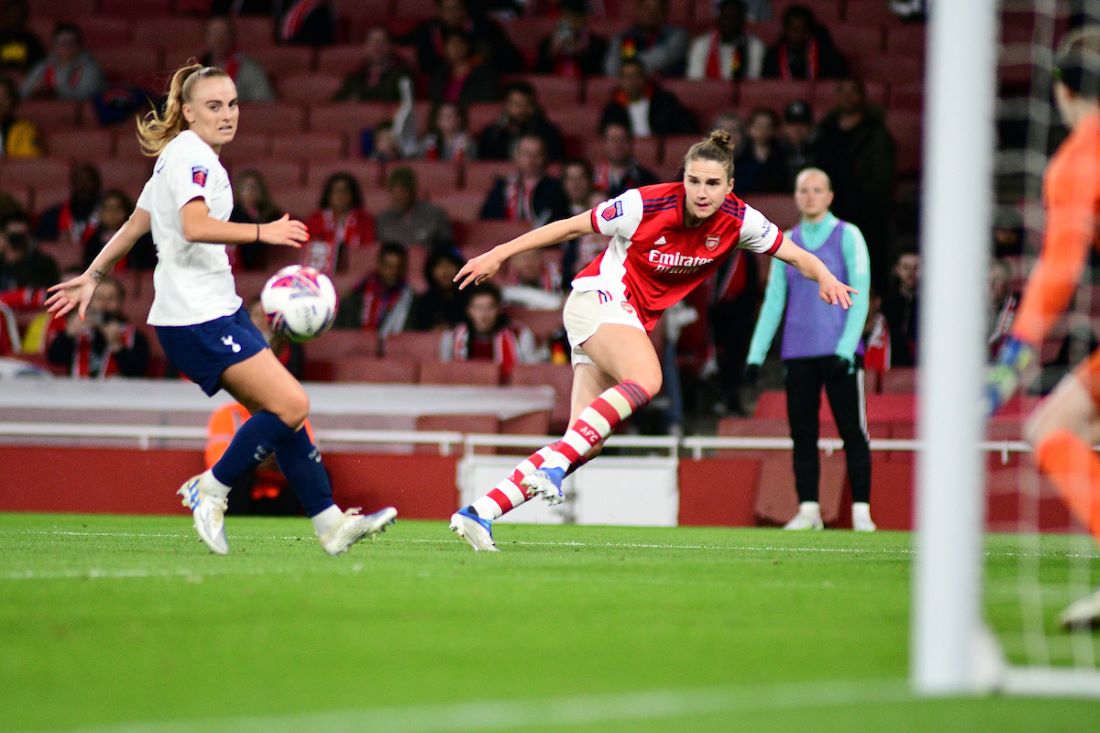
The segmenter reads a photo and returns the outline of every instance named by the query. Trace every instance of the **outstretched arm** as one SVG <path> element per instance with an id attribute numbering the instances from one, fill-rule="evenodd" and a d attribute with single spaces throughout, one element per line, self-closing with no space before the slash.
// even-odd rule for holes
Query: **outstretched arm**
<path id="1" fill-rule="evenodd" d="M 822 300 L 833 305 L 839 305 L 846 310 L 852 305 L 850 294 L 858 292 L 853 288 L 840 282 L 815 255 L 794 243 L 789 237 L 785 236 L 774 256 L 796 268 L 805 277 L 819 283 L 819 294 Z"/>
<path id="2" fill-rule="evenodd" d="M 308 231 L 302 222 L 290 219 L 288 214 L 284 214 L 280 219 L 264 224 L 255 224 L 227 222 L 211 217 L 206 201 L 201 198 L 194 198 L 181 207 L 180 214 L 184 238 L 193 243 L 243 244 L 258 243 L 296 247 L 308 240 Z"/>
<path id="3" fill-rule="evenodd" d="M 463 289 L 469 285 L 475 285 L 495 274 L 506 260 L 517 253 L 560 243 L 594 232 L 591 219 L 591 211 L 586 211 L 569 218 L 551 222 L 495 247 L 489 251 L 469 260 L 455 276 L 454 281 L 459 283 L 459 289 Z"/>
<path id="4" fill-rule="evenodd" d="M 78 308 L 79 320 L 84 320 L 87 307 L 98 284 L 131 249 L 139 239 L 150 231 L 151 221 L 149 212 L 140 208 L 135 208 L 130 217 L 101 250 L 84 273 L 79 276 L 54 285 L 47 290 L 50 294 L 44 304 L 55 318 L 64 316 L 74 308 Z"/>

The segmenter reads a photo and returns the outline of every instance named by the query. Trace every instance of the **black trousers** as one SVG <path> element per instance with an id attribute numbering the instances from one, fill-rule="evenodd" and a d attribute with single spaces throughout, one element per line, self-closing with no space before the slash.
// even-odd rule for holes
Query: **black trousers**
<path id="1" fill-rule="evenodd" d="M 866 427 L 865 398 L 863 387 L 863 371 L 860 362 L 850 374 L 838 367 L 838 359 L 832 356 L 784 360 L 788 416 L 793 446 L 793 465 L 799 502 L 818 501 L 820 468 L 820 457 L 818 448 L 820 396 L 823 386 L 844 446 L 853 502 L 868 502 L 870 495 L 871 461 Z"/>

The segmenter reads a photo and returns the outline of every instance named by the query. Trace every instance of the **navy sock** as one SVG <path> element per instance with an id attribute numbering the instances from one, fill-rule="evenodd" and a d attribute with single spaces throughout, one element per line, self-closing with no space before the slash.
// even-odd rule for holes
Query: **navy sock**
<path id="1" fill-rule="evenodd" d="M 299 430 L 276 448 L 276 459 L 282 472 L 305 509 L 307 516 L 313 517 L 334 504 L 331 486 L 328 475 L 321 462 L 321 455 L 310 439 L 305 428 Z"/>
<path id="2" fill-rule="evenodd" d="M 225 485 L 232 486 L 246 473 L 253 470 L 269 456 L 284 441 L 295 432 L 273 413 L 265 411 L 259 411 L 241 425 L 224 453 L 211 469 L 215 479 Z"/>

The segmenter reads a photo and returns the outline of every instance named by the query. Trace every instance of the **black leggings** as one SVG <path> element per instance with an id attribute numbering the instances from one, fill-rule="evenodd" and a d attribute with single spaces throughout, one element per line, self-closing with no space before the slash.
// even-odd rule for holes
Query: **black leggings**
<path id="1" fill-rule="evenodd" d="M 820 396 L 823 386 L 844 446 L 853 502 L 869 502 L 871 466 L 866 424 L 863 370 L 858 364 L 852 374 L 838 371 L 836 357 L 828 356 L 788 360 L 784 362 L 788 417 L 793 445 L 793 465 L 799 502 L 818 501 L 820 466 L 820 458 L 818 449 Z"/>

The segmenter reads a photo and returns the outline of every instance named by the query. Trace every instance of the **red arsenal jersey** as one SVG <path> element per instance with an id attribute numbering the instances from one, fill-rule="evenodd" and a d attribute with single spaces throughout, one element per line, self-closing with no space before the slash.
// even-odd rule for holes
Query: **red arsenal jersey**
<path id="1" fill-rule="evenodd" d="M 608 290 L 621 294 L 634 307 L 647 331 L 652 330 L 663 311 L 680 300 L 712 274 L 722 259 L 738 247 L 759 253 L 774 254 L 784 239 L 782 230 L 733 194 L 728 194 L 717 211 L 695 228 L 684 224 L 685 190 L 682 182 L 652 185 L 629 190 L 618 197 L 600 204 L 591 211 L 593 227 L 597 232 L 612 237 L 607 249 L 575 277 L 573 287 L 579 291 Z"/>

